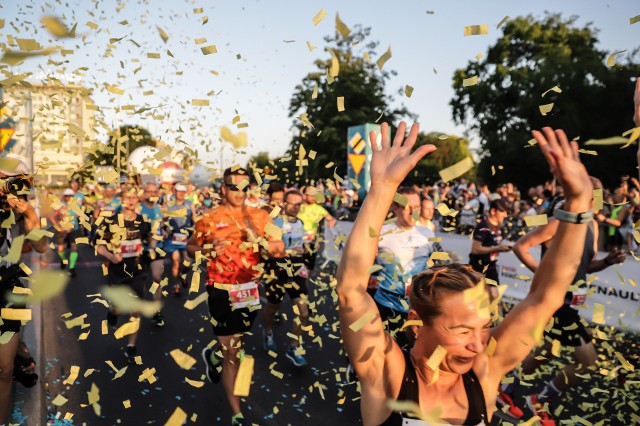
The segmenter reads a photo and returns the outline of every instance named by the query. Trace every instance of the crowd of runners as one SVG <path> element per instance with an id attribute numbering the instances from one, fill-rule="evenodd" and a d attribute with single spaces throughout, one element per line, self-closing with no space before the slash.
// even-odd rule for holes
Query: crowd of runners
<path id="1" fill-rule="evenodd" d="M 575 384 L 596 365 L 596 352 L 590 332 L 577 311 L 587 300 L 587 275 L 625 261 L 627 253 L 636 254 L 638 247 L 633 232 L 640 216 L 640 184 L 636 178 L 623 178 L 620 187 L 601 193 L 608 211 L 599 211 L 594 203 L 594 191 L 603 190 L 599 180 L 590 176 L 580 161 L 576 143 L 568 141 L 563 131 L 546 128 L 532 133 L 554 176 L 555 184 L 530 189 L 524 199 L 512 184 L 501 185 L 491 192 L 487 185 L 463 181 L 420 186 L 400 185 L 419 160 L 436 148 L 428 145 L 412 151 L 419 128 L 415 124 L 406 136 L 406 125 L 401 123 L 392 142 L 383 123 L 380 144 L 372 133 L 371 186 L 363 203 L 355 191 L 324 182 L 308 185 L 252 182 L 253 174 L 238 165 L 225 170 L 219 185 L 199 189 L 183 182 L 168 184 L 140 183 L 133 179 L 116 186 L 90 186 L 74 182 L 59 195 L 41 193 L 38 212 L 15 187 L 24 171 L 20 163 L 12 168 L 2 163 L 3 221 L 15 219 L 2 228 L 2 282 L 22 286 L 11 274 L 16 270 L 9 260 L 12 241 L 45 225 L 56 231 L 52 239 L 62 268 L 75 278 L 79 243 L 91 244 L 102 258 L 105 280 L 115 288 L 123 286 L 141 301 L 186 294 L 190 272 L 205 268 L 210 319 L 216 344 L 202 349 L 208 380 L 222 382 L 235 426 L 245 424 L 240 397 L 233 392 L 244 355 L 243 339 L 259 316 L 263 326 L 263 347 L 270 352 L 282 351 L 295 367 L 306 367 L 305 338 L 310 337 L 308 280 L 318 263 L 323 227 L 333 228 L 339 220 L 357 217 L 346 242 L 337 274 L 338 309 L 343 341 L 354 375 L 360 382 L 363 424 L 433 424 L 435 418 L 453 424 L 488 424 L 498 404 L 516 420 L 525 415 L 510 397 L 527 377 L 557 350 L 557 345 L 574 348 L 574 360 L 548 382 L 541 392 L 527 397 L 528 406 L 544 426 L 555 425 L 547 403 Z M 500 253 L 511 251 L 535 274 L 527 297 L 512 308 L 500 304 L 498 263 Z M 19 349 L 20 321 L 5 320 L 1 331 L 16 333 L 0 350 L 0 414 L 6 417 L 13 361 Z M 435 233 L 444 230 L 472 233 L 468 265 L 459 265 Z M 280 307 L 287 295 L 295 312 L 287 342 L 277 341 L 272 330 Z M 521 226 L 513 244 L 503 234 L 505 220 L 543 214 L 549 215 L 548 224 L 532 228 Z M 105 317 L 109 326 L 117 328 L 124 314 L 133 323 L 141 313 L 112 301 Z M 139 334 L 136 327 L 129 335 L 124 355 L 129 363 L 135 363 Z M 31 238 L 32 249 L 43 253 L 50 245 L 46 235 Z M 605 229 L 606 256 L 597 257 L 600 230 Z M 159 309 L 151 314 L 157 328 L 170 321 Z M 636 92 L 636 125 L 640 126 L 640 80 Z M 540 245 L 544 254 L 538 263 L 531 250 Z M 3 308 L 12 304 L 3 297 Z M 452 208 L 460 214 L 446 214 Z"/>

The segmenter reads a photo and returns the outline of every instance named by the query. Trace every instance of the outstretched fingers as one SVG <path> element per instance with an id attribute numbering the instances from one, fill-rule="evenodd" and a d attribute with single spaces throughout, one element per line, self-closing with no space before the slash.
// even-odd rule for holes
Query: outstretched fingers
<path id="1" fill-rule="evenodd" d="M 381 126 L 381 150 L 385 150 L 389 148 L 388 125 L 385 121 Z"/>
<path id="2" fill-rule="evenodd" d="M 369 137 L 369 141 L 373 152 L 379 151 L 381 149 L 378 147 L 377 140 L 377 135 L 375 131 L 370 131 Z"/>
<path id="3" fill-rule="evenodd" d="M 412 168 L 416 166 L 417 164 L 423 157 L 436 150 L 438 148 L 434 145 L 429 144 L 427 145 L 423 145 L 417 148 L 410 156 L 410 158 L 412 162 Z"/>
<path id="4" fill-rule="evenodd" d="M 406 123 L 403 121 L 401 121 L 397 128 L 395 136 L 393 142 L 393 147 L 402 147 L 406 131 Z"/>
<path id="5" fill-rule="evenodd" d="M 419 131 L 419 127 L 420 127 L 418 123 L 414 123 L 411 128 L 409 134 L 404 142 L 403 146 L 407 151 L 411 151 L 417 140 L 418 135 Z"/>
<path id="6" fill-rule="evenodd" d="M 541 132 L 533 130 L 532 134 L 534 138 L 537 142 L 540 149 L 542 153 L 547 160 L 549 164 L 552 171 L 556 169 L 557 164 L 555 158 L 552 154 L 552 149 L 550 145 L 544 135 Z"/>

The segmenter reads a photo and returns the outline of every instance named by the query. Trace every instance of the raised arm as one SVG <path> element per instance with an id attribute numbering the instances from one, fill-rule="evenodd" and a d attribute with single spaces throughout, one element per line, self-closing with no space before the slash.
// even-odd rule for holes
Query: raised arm
<path id="1" fill-rule="evenodd" d="M 513 248 L 513 252 L 524 265 L 534 273 L 538 268 L 538 263 L 531 252 L 532 249 L 541 245 L 552 239 L 556 232 L 558 224 L 558 221 L 554 219 L 550 219 L 546 225 L 539 226 L 517 240 Z"/>
<path id="2" fill-rule="evenodd" d="M 371 178 L 371 187 L 360 210 L 344 249 L 337 273 L 339 304 L 340 328 L 346 350 L 351 362 L 361 381 L 363 388 L 363 399 L 381 398 L 380 405 L 384 403 L 384 392 L 382 376 L 385 358 L 390 342 L 386 340 L 383 327 L 378 310 L 374 301 L 366 291 L 371 267 L 374 263 L 380 231 L 399 185 L 422 157 L 436 148 L 432 144 L 419 147 L 412 155 L 411 150 L 417 138 L 419 126 L 415 123 L 405 141 L 406 124 L 401 122 L 392 145 L 389 145 L 388 126 L 385 122 L 381 127 L 382 137 L 381 148 L 377 147 L 375 131 L 370 133 L 370 141 L 373 151 L 370 170 Z M 366 319 L 361 328 L 353 327 L 362 319 Z"/>
<path id="3" fill-rule="evenodd" d="M 509 313 L 505 319 L 494 331 L 493 336 L 497 342 L 494 354 L 490 359 L 490 377 L 497 384 L 506 373 L 512 369 L 528 355 L 542 335 L 542 331 L 556 310 L 562 306 L 565 294 L 577 270 L 584 248 L 588 225 L 559 221 L 553 241 L 535 273 L 529 294 Z M 579 214 L 590 210 L 593 188 L 587 172 L 580 161 L 576 142 L 569 142 L 562 129 L 555 132 L 550 128 L 543 128 L 544 134 L 534 130 L 533 134 L 552 171 L 564 189 L 566 200 L 563 210 Z"/>

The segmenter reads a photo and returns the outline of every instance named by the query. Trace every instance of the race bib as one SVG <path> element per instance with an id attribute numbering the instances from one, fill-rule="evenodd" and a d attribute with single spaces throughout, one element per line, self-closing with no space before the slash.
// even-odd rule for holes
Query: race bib
<path id="1" fill-rule="evenodd" d="M 186 248 L 188 238 L 186 234 L 180 233 L 174 233 L 172 237 L 172 244 L 177 247 L 184 247 Z"/>
<path id="2" fill-rule="evenodd" d="M 229 300 L 234 309 L 244 308 L 250 306 L 260 305 L 259 293 L 258 290 L 258 284 L 254 281 L 248 283 L 233 285 L 229 292 Z"/>
<path id="3" fill-rule="evenodd" d="M 142 243 L 140 239 L 136 239 L 132 240 L 125 240 L 120 243 L 120 253 L 123 258 L 128 258 L 137 257 L 142 251 Z"/>
<path id="4" fill-rule="evenodd" d="M 581 307 L 585 305 L 586 304 L 587 292 L 587 288 L 583 286 L 581 286 L 573 292 L 573 295 L 572 300 L 570 306 L 573 307 Z"/>

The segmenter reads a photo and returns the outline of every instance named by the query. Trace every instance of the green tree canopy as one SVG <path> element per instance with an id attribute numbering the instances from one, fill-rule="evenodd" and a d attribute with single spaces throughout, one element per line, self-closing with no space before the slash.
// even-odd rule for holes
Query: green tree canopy
<path id="1" fill-rule="evenodd" d="M 376 42 L 366 41 L 371 29 L 358 26 L 345 37 L 337 32 L 334 36 L 324 38 L 330 45 L 323 53 L 323 58 L 316 61 L 317 71 L 308 74 L 296 88 L 290 102 L 289 116 L 295 118 L 293 126 L 295 134 L 285 155 L 279 162 L 279 173 L 294 181 L 302 181 L 306 179 L 333 178 L 335 172 L 339 176 L 344 176 L 347 170 L 346 161 L 346 140 L 348 127 L 361 124 L 386 121 L 390 123 L 396 122 L 400 117 L 410 115 L 404 108 L 389 108 L 394 99 L 385 93 L 385 82 L 392 73 L 383 68 L 381 72 L 370 58 L 375 56 Z M 315 159 L 306 157 L 308 164 L 304 169 L 300 177 L 296 160 L 300 160 L 300 148 L 302 144 L 304 153 L 316 152 Z M 338 97 L 344 97 L 344 111 L 338 112 Z M 329 163 L 334 163 L 334 167 L 325 167 Z"/>
<path id="2" fill-rule="evenodd" d="M 443 169 L 451 166 L 467 158 L 472 156 L 468 140 L 459 136 L 449 135 L 439 132 L 431 132 L 427 134 L 420 132 L 416 142 L 415 148 L 427 144 L 434 144 L 438 149 L 422 159 L 406 179 L 404 184 L 416 184 L 433 183 L 441 179 L 438 172 Z M 475 167 L 461 177 L 474 180 L 476 176 L 476 170 Z"/>
<path id="3" fill-rule="evenodd" d="M 454 120 L 460 124 L 466 122 L 479 137 L 481 148 L 478 175 L 493 184 L 509 180 L 521 186 L 530 185 L 551 177 L 546 163 L 536 148 L 527 148 L 531 130 L 547 126 L 564 129 L 570 138 L 581 137 L 581 148 L 597 151 L 597 155 L 582 155 L 583 161 L 592 175 L 601 178 L 606 185 L 613 185 L 619 175 L 633 173 L 636 162 L 631 148 L 582 146 L 585 141 L 619 135 L 633 127 L 632 114 L 633 78 L 639 74 L 640 67 L 632 62 L 636 52 L 627 53 L 626 60 L 619 54 L 613 67 L 606 64 L 608 53 L 598 49 L 597 31 L 589 24 L 581 28 L 575 25 L 576 18 L 565 19 L 556 14 L 549 14 L 539 21 L 530 16 L 511 19 L 503 28 L 503 34 L 489 50 L 485 58 L 478 61 L 470 61 L 465 69 L 456 70 L 453 78 L 455 95 L 451 102 Z M 478 76 L 478 85 L 463 87 L 463 79 Z M 553 103 L 553 109 L 543 116 L 540 106 Z M 493 176 L 490 167 L 505 167 Z M 557 86 L 561 91 L 548 91 Z"/>

